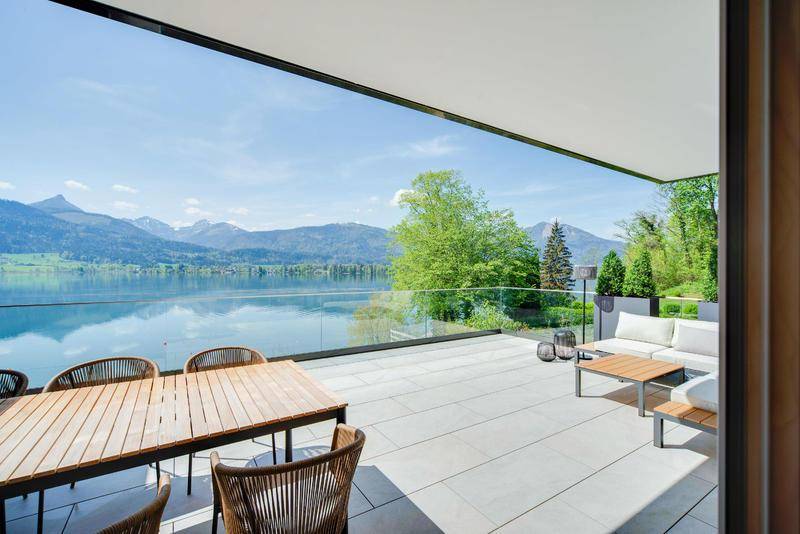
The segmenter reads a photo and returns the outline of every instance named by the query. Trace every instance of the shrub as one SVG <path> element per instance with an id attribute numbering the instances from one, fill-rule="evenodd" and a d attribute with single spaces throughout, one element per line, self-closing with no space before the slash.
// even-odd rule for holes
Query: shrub
<path id="1" fill-rule="evenodd" d="M 647 250 L 641 250 L 634 258 L 626 272 L 623 287 L 623 293 L 625 296 L 647 298 L 655 296 L 656 292 L 656 288 L 654 282 L 650 255 Z"/>
<path id="2" fill-rule="evenodd" d="M 601 265 L 596 284 L 596 293 L 600 295 L 619 296 L 623 295 L 623 286 L 625 275 L 625 267 L 615 251 L 611 250 L 604 258 Z"/>
<path id="3" fill-rule="evenodd" d="M 496 307 L 487 302 L 483 303 L 475 307 L 470 315 L 464 322 L 465 325 L 476 330 L 485 330 L 498 329 L 513 330 L 518 331 L 527 328 L 523 323 L 514 320 L 506 315 Z"/>

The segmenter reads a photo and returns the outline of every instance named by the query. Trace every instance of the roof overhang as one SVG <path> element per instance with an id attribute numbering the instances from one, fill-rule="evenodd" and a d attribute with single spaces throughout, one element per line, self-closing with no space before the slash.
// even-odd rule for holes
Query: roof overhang
<path id="1" fill-rule="evenodd" d="M 645 178 L 666 181 L 718 172 L 719 132 L 719 0 L 672 0 L 664 3 L 635 0 L 521 0 L 465 2 L 461 0 L 348 0 L 341 2 L 314 0 L 298 2 L 261 0 L 105 0 L 102 4 L 88 0 L 55 0 L 73 6 L 429 112 Z"/>

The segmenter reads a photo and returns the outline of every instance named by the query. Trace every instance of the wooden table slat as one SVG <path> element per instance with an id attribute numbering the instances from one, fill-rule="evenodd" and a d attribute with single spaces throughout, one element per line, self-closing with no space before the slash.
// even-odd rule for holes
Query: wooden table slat
<path id="1" fill-rule="evenodd" d="M 299 373 L 297 368 L 291 365 L 287 361 L 287 365 L 281 368 L 281 379 L 288 382 L 292 385 L 296 395 L 304 399 L 309 408 L 311 413 L 318 413 L 325 410 L 330 404 L 330 402 L 324 402 L 319 399 L 312 388 L 307 387 L 304 381 L 304 377 Z"/>
<path id="2" fill-rule="evenodd" d="M 68 403 L 60 415 L 47 430 L 35 446 L 29 451 L 13 473 L 8 479 L 9 482 L 29 478 L 38 471 L 43 460 L 50 455 L 59 455 L 56 445 L 64 439 L 63 435 L 86 399 L 92 391 L 91 387 L 76 390 L 74 395 L 68 399 Z"/>
<path id="3" fill-rule="evenodd" d="M 329 405 L 345 406 L 346 402 L 334 392 L 324 386 L 312 376 L 303 368 L 294 361 L 290 361 L 289 364 L 296 370 L 298 378 L 300 378 L 305 387 L 310 389 L 324 405 L 331 406 Z"/>
<path id="4" fill-rule="evenodd" d="M 208 436 L 208 425 L 206 421 L 196 373 L 188 373 L 184 376 L 186 377 L 188 399 L 190 416 L 190 422 L 192 439 L 199 439 Z"/>
<path id="5" fill-rule="evenodd" d="M 267 421 L 253 399 L 236 370 L 243 367 L 235 367 L 223 370 L 223 372 L 230 383 L 246 413 L 248 419 L 253 426 L 259 426 Z"/>
<path id="6" fill-rule="evenodd" d="M 0 479 L 5 480 L 9 478 L 20 464 L 37 445 L 50 427 L 57 421 L 58 417 L 76 394 L 75 390 L 52 395 L 47 402 L 41 404 L 37 410 L 28 418 L 17 433 L 3 445 L 0 455 Z"/>
<path id="7" fill-rule="evenodd" d="M 281 413 L 286 414 L 286 418 L 291 418 L 292 414 L 302 413 L 301 408 L 288 396 L 284 388 L 274 380 L 274 374 L 261 366 L 253 368 L 259 378 L 260 382 L 266 387 L 275 400 L 280 406 Z M 282 362 L 276 362 L 276 364 L 282 364 Z"/>
<path id="8" fill-rule="evenodd" d="M 28 402 L 21 402 L 9 410 L 8 413 L 13 413 L 13 418 L 6 423 L 0 431 L 0 445 L 2 445 L 8 438 L 14 434 L 17 430 L 38 407 L 41 404 L 47 400 L 47 396 L 53 395 L 51 393 L 33 396 Z"/>
<path id="9" fill-rule="evenodd" d="M 318 408 L 316 400 L 307 398 L 306 392 L 302 388 L 298 388 L 294 381 L 295 372 L 288 367 L 284 362 L 280 362 L 282 365 L 273 368 L 272 377 L 275 382 L 280 386 L 287 395 L 303 413 L 316 413 Z"/>
<path id="10" fill-rule="evenodd" d="M 25 395 L 27 396 L 4 399 L 0 407 L 0 433 L 8 433 L 8 431 L 3 431 L 5 426 L 9 421 L 13 424 L 17 425 L 16 416 L 25 405 L 33 400 L 35 396 L 29 395 Z"/>
<path id="11" fill-rule="evenodd" d="M 140 447 L 140 451 L 145 452 L 157 449 L 158 445 L 160 425 L 161 412 L 163 401 L 164 378 L 161 377 L 152 381 L 152 387 Z"/>
<path id="12" fill-rule="evenodd" d="M 222 427 L 222 432 L 226 433 L 238 430 L 238 426 L 226 396 L 222 388 L 218 377 L 214 371 L 209 371 L 204 373 L 208 381 L 215 405 L 217 409 Z"/>
<path id="13" fill-rule="evenodd" d="M 175 438 L 176 443 L 185 443 L 192 440 L 192 428 L 187 383 L 185 374 L 180 374 L 175 376 L 176 385 L 175 392 L 176 396 L 175 415 L 176 421 Z"/>
<path id="14" fill-rule="evenodd" d="M 148 407 L 153 387 L 153 379 L 146 379 L 141 382 L 130 422 L 121 451 L 121 456 L 128 456 L 137 452 L 140 450 L 146 422 Z"/>
<path id="15" fill-rule="evenodd" d="M 133 381 L 128 388 L 124 397 L 114 425 L 102 454 L 102 461 L 112 460 L 120 457 L 130 426 L 131 420 L 134 414 L 142 381 Z"/>
<path id="16" fill-rule="evenodd" d="M 81 464 L 92 464 L 100 462 L 108 440 L 112 433 L 119 413 L 128 390 L 132 383 L 130 382 L 123 382 L 118 384 L 94 433 L 80 461 Z"/>
<path id="17" fill-rule="evenodd" d="M 176 424 L 175 417 L 175 385 L 176 387 L 175 375 L 165 376 L 162 393 L 162 400 L 158 436 L 158 448 L 168 447 L 174 443 L 175 429 Z"/>
<path id="18" fill-rule="evenodd" d="M 281 401 L 275 391 L 275 387 L 271 380 L 265 379 L 261 372 L 260 366 L 249 366 L 248 373 L 254 384 L 258 389 L 262 396 L 268 403 L 270 407 L 275 414 L 276 421 L 283 421 L 291 418 L 293 412 L 285 403 Z"/>
<path id="19" fill-rule="evenodd" d="M 195 375 L 202 404 L 207 431 L 210 436 L 215 436 L 223 433 L 224 429 L 220 419 L 217 406 L 214 399 L 206 373 L 190 373 Z"/>
<path id="20" fill-rule="evenodd" d="M 260 411 L 264 421 L 278 420 L 279 417 L 267 398 L 264 397 L 262 393 L 253 380 L 253 373 L 247 371 L 247 366 L 241 366 L 233 368 L 238 375 L 243 385 L 248 391 L 252 400 Z"/>
<path id="21" fill-rule="evenodd" d="M 237 392 L 224 369 L 219 369 L 214 371 L 225 395 L 232 412 L 238 429 L 250 428 L 253 424 L 247 414 L 247 413 Z"/>

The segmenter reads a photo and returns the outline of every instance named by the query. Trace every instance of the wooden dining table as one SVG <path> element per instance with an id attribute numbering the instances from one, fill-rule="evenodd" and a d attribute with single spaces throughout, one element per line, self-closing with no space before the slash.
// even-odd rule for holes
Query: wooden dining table
<path id="1" fill-rule="evenodd" d="M 286 432 L 285 461 L 292 461 L 291 429 L 330 419 L 346 423 L 346 403 L 294 362 L 288 360 L 184 374 L 172 374 L 153 379 L 138 380 L 27 395 L 3 400 L 0 405 L 0 532 L 5 533 L 5 499 L 164 460 L 282 431 Z M 44 499 L 40 497 L 38 505 L 38 532 L 42 530 Z"/>

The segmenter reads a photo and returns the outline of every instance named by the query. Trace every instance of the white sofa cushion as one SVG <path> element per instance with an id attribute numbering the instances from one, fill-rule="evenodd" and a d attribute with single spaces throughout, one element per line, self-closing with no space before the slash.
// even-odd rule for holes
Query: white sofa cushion
<path id="1" fill-rule="evenodd" d="M 713 373 L 706 375 L 697 377 L 682 384 L 674 388 L 671 392 L 670 399 L 674 402 L 678 402 L 698 408 L 716 413 L 718 412 L 718 373 Z"/>
<path id="2" fill-rule="evenodd" d="M 651 359 L 683 365 L 690 369 L 707 372 L 719 371 L 719 357 L 689 352 L 680 351 L 670 347 L 652 354 Z"/>
<path id="3" fill-rule="evenodd" d="M 595 349 L 615 354 L 627 354 L 650 359 L 652 354 L 656 352 L 661 351 L 668 348 L 662 345 L 627 339 L 615 338 L 601 340 L 594 343 Z"/>
<path id="4" fill-rule="evenodd" d="M 697 321 L 677 320 L 675 326 L 675 332 L 671 343 L 672 347 L 679 351 L 701 354 L 718 357 L 719 355 L 719 334 L 718 323 L 702 321 Z"/>
<path id="5" fill-rule="evenodd" d="M 660 318 L 620 312 L 619 314 L 615 337 L 625 339 L 666 346 L 670 346 L 673 335 L 674 325 L 674 320 L 670 318 Z"/>

